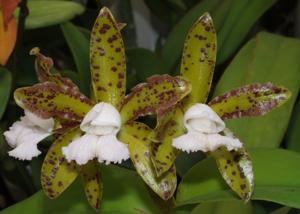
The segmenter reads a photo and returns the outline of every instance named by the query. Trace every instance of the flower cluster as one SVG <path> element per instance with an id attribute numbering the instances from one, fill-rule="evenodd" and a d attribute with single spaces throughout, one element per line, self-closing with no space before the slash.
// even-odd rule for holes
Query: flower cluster
<path id="1" fill-rule="evenodd" d="M 40 154 L 37 144 L 54 133 L 56 138 L 46 154 L 41 171 L 41 181 L 44 192 L 51 198 L 56 198 L 73 182 L 78 175 L 82 175 L 88 202 L 98 210 L 102 194 L 102 182 L 98 164 L 120 163 L 130 158 L 138 173 L 151 189 L 164 200 L 170 199 L 176 190 L 177 180 L 174 162 L 179 150 L 188 152 L 203 151 L 216 158 L 221 174 L 233 190 L 244 200 L 249 200 L 253 190 L 253 177 L 251 160 L 240 140 L 227 128 L 223 120 L 245 116 L 258 116 L 264 114 L 285 102 L 290 96 L 289 90 L 270 84 L 254 84 L 242 87 L 220 96 L 205 104 L 211 85 L 216 55 L 216 37 L 212 20 L 208 14 L 204 14 L 194 25 L 189 32 L 184 46 L 181 67 L 181 76 L 156 75 L 148 78 L 146 83 L 142 83 L 134 87 L 129 94 L 125 96 L 126 74 L 125 52 L 121 34 L 121 28 L 107 8 L 102 8 L 92 30 L 90 46 L 90 65 L 92 89 L 92 99 L 85 96 L 71 80 L 52 73 L 53 61 L 40 53 L 36 47 L 30 53 L 36 56 L 36 70 L 40 83 L 31 86 L 17 89 L 14 93 L 15 101 L 25 111 L 25 116 L 15 123 L 4 134 L 9 145 L 14 149 L 9 152 L 10 156 L 23 160 L 30 160 Z M 157 125 L 155 129 L 149 128 L 146 124 L 136 121 L 140 116 L 157 115 Z M 231 168 L 239 171 L 240 179 L 232 179 L 235 175 L 229 172 Z M 235 160 L 229 167 L 224 161 L 225 156 Z M 235 188 L 242 185 L 242 189 Z M 240 185 L 233 184 L 238 181 Z"/>

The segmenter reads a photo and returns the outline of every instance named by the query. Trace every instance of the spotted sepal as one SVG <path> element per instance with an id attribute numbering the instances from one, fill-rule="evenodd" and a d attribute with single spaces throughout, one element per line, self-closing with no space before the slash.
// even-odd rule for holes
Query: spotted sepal
<path id="1" fill-rule="evenodd" d="M 101 101 L 110 103 L 118 108 L 125 95 L 126 71 L 126 67 L 124 46 L 118 23 L 115 20 L 108 8 L 104 7 L 101 10 L 96 20 L 91 33 L 90 48 L 90 66 L 92 78 L 92 85 L 97 103 Z"/>
<path id="2" fill-rule="evenodd" d="M 73 140 L 81 135 L 81 132 L 78 126 L 57 138 L 52 145 L 48 151 L 44 160 L 41 171 L 41 182 L 43 190 L 49 198 L 56 198 L 74 181 L 78 174 L 76 164 L 72 162 L 68 163 L 61 151 L 62 147 L 66 146 Z"/>
<path id="3" fill-rule="evenodd" d="M 176 189 L 177 181 L 176 173 L 176 169 L 173 164 L 168 171 L 167 171 L 159 177 L 156 176 L 156 173 L 151 160 L 151 141 L 148 137 L 151 132 L 150 128 L 142 123 L 134 122 L 129 124 L 123 125 L 123 127 L 119 137 L 121 141 L 127 143 L 130 154 L 130 157 L 138 173 L 150 188 L 158 195 L 163 199 L 166 200 L 170 199 L 173 195 Z"/>
<path id="4" fill-rule="evenodd" d="M 168 75 L 155 75 L 149 78 L 148 78 L 146 83 L 139 84 L 133 88 L 130 94 L 125 97 L 121 110 L 121 114 L 123 123 L 137 119 L 139 117 L 148 115 L 155 114 L 159 117 L 166 113 L 170 108 L 176 104 L 190 92 L 191 88 L 188 82 L 184 78 L 178 77 L 172 77 Z"/>
<path id="5" fill-rule="evenodd" d="M 181 106 L 177 105 L 177 106 L 167 113 L 162 117 L 158 119 L 157 127 L 155 129 L 151 138 L 153 142 L 152 149 L 152 157 L 151 155 L 152 160 L 157 176 L 160 176 L 172 167 L 176 158 L 178 152 L 172 145 L 172 139 L 181 135 L 184 134 L 183 117 L 183 112 Z"/>
<path id="6" fill-rule="evenodd" d="M 101 176 L 100 171 L 99 163 L 97 161 L 93 160 L 82 166 L 81 167 L 80 173 L 82 177 L 86 196 L 89 203 L 94 209 L 99 210 L 103 194 L 103 184 Z"/>
<path id="7" fill-rule="evenodd" d="M 45 81 L 53 82 L 67 90 L 74 91 L 74 93 L 79 93 L 79 90 L 77 86 L 68 78 L 63 77 L 58 73 L 52 73 L 53 64 L 53 60 L 49 57 L 47 57 L 40 53 L 40 48 L 36 47 L 32 49 L 31 48 L 30 55 L 34 55 L 36 57 L 35 64 L 35 68 L 37 75 L 38 78 L 40 82 L 47 82 Z"/>
<path id="8" fill-rule="evenodd" d="M 267 113 L 286 102 L 290 97 L 291 93 L 287 88 L 281 87 L 276 86 L 271 83 L 267 83 L 265 84 L 253 84 L 244 86 L 233 90 L 220 96 L 216 97 L 211 101 L 209 103 L 210 107 L 223 119 L 232 119 L 239 118 L 247 116 L 259 116 L 263 115 Z"/>
<path id="9" fill-rule="evenodd" d="M 25 87 L 16 89 L 14 93 L 14 97 L 17 104 L 24 109 L 27 109 L 34 113 L 43 118 L 57 117 L 63 119 L 78 121 L 80 121 L 93 106 L 93 102 L 85 96 L 81 94 L 76 96 L 73 94 L 68 93 L 68 90 L 65 90 L 54 83 L 50 82 L 45 82 L 43 83 L 37 84 L 30 87 Z"/>
<path id="10" fill-rule="evenodd" d="M 254 186 L 254 178 L 253 173 L 252 162 L 250 157 L 244 148 L 240 149 L 236 151 L 235 150 L 229 151 L 222 147 L 215 151 L 210 153 L 215 159 L 219 170 L 222 176 L 231 189 L 238 194 L 240 198 L 241 198 L 245 201 L 249 200 L 253 192 Z"/>
<path id="11" fill-rule="evenodd" d="M 217 50 L 216 45 L 216 34 L 212 19 L 207 12 L 196 21 L 189 31 L 186 37 L 183 49 L 183 53 L 181 63 L 181 73 L 183 77 L 187 78 L 190 82 L 192 86 L 192 91 L 185 100 L 186 104 L 184 107 L 186 109 L 191 105 L 198 102 L 205 103 L 209 93 L 213 76 L 216 58 L 216 54 Z"/>

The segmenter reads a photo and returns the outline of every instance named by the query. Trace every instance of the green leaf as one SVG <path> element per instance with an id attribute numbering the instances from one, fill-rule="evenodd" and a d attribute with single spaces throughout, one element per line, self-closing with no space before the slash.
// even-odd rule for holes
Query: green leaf
<path id="1" fill-rule="evenodd" d="M 101 207 L 101 213 L 105 214 L 114 213 L 126 214 L 139 213 L 143 213 L 147 214 L 154 213 L 161 213 L 158 209 L 148 193 L 147 189 L 141 180 L 137 176 L 137 174 L 132 171 L 111 165 L 109 166 L 102 166 L 103 179 L 104 183 L 104 196 Z M 21 202 L 2 211 L 1 214 L 9 214 L 20 213 L 20 210 L 29 210 L 31 214 L 58 213 L 64 212 L 70 214 L 79 213 L 92 214 L 96 211 L 92 209 L 86 201 L 82 187 L 79 182 L 76 182 L 62 194 L 61 197 L 53 200 L 47 198 L 41 191 Z"/>
<path id="2" fill-rule="evenodd" d="M 170 108 L 177 103 L 190 92 L 191 88 L 186 80 L 180 77 L 173 77 L 166 75 L 155 75 L 149 78 L 148 78 L 146 83 L 139 84 L 133 88 L 131 93 L 124 99 L 123 105 L 121 109 L 122 122 L 125 123 L 128 121 L 133 121 L 139 117 L 148 115 L 152 114 L 156 114 L 160 116 L 164 113 Z"/>
<path id="3" fill-rule="evenodd" d="M 295 151 L 300 152 L 300 134 L 299 130 L 300 124 L 300 99 L 294 107 L 294 111 L 292 115 L 288 130 L 286 138 L 287 138 L 286 141 L 288 149 Z"/>
<path id="4" fill-rule="evenodd" d="M 217 165 L 220 172 L 226 182 L 230 187 L 234 191 L 245 201 L 248 201 L 253 193 L 254 183 L 252 163 L 250 157 L 244 148 L 236 151 L 235 150 L 229 151 L 226 148 L 222 147 L 215 151 L 210 153 L 216 160 Z"/>
<path id="5" fill-rule="evenodd" d="M 66 146 L 73 140 L 81 135 L 81 131 L 78 126 L 62 135 L 56 140 L 54 141 L 52 145 L 48 151 L 43 163 L 41 173 L 41 181 L 43 189 L 46 195 L 50 198 L 57 198 L 63 192 L 71 185 L 78 175 L 75 163 L 68 163 L 61 151 L 62 147 Z"/>
<path id="6" fill-rule="evenodd" d="M 277 0 L 263 0 L 265 1 L 257 0 L 246 1 L 234 0 L 202 0 L 189 11 L 172 30 L 168 37 L 162 50 L 162 57 L 168 70 L 172 68 L 180 56 L 184 39 L 191 25 L 196 21 L 199 16 L 205 12 L 209 12 L 213 18 L 218 34 L 218 46 L 217 63 L 219 64 L 227 60 L 230 55 L 236 51 L 253 25 L 265 11 L 269 9 Z"/>
<path id="7" fill-rule="evenodd" d="M 205 103 L 209 93 L 214 71 L 216 56 L 216 35 L 212 20 L 209 14 L 207 12 L 197 20 L 191 28 L 187 35 L 184 46 L 183 50 L 183 54 L 181 64 L 181 73 L 183 77 L 187 78 L 190 82 L 192 87 L 192 91 L 187 97 L 185 101 L 184 109 L 188 109 L 190 105 L 200 102 Z"/>
<path id="8" fill-rule="evenodd" d="M 68 22 L 61 25 L 61 29 L 70 49 L 74 59 L 76 66 L 78 75 L 80 79 L 80 83 L 79 87 L 82 92 L 86 95 L 89 96 L 90 82 L 89 60 L 89 41 L 86 37 L 76 26 L 69 22 Z"/>
<path id="9" fill-rule="evenodd" d="M 43 118 L 58 117 L 62 119 L 80 121 L 92 107 L 94 103 L 89 99 L 77 91 L 73 91 L 59 87 L 57 84 L 50 82 L 46 82 L 38 84 L 29 87 L 25 87 L 15 90 L 14 95 L 15 100 L 18 105 L 23 108 L 28 109 Z"/>
<path id="10" fill-rule="evenodd" d="M 210 107 L 223 119 L 234 119 L 243 117 L 248 116 L 259 116 L 264 115 L 269 112 L 275 108 L 280 106 L 286 102 L 291 96 L 291 92 L 285 88 L 276 86 L 271 83 L 265 84 L 254 84 L 243 86 L 239 88 L 233 90 L 220 96 L 215 97 L 214 99 L 209 102 Z"/>
<path id="11" fill-rule="evenodd" d="M 251 28 L 254 23 L 274 4 L 278 1 L 276 0 L 263 0 L 265 1 L 257 0 L 244 1 L 236 0 L 232 0 L 229 11 L 225 19 L 224 23 L 218 32 L 218 52 L 217 63 L 219 64 L 223 62 L 229 58 L 232 53 L 234 53 L 240 45 Z"/>
<path id="12" fill-rule="evenodd" d="M 277 147 L 281 142 L 286 130 L 293 106 L 299 90 L 300 82 L 299 67 L 300 47 L 300 42 L 297 40 L 267 33 L 260 33 L 244 46 L 226 70 L 216 87 L 215 96 L 250 83 L 260 83 L 271 82 L 275 85 L 281 85 L 288 89 L 292 94 L 291 99 L 281 107 L 264 116 L 257 118 L 247 118 L 236 120 L 231 120 L 227 122 L 227 126 L 249 147 Z"/>
<path id="13" fill-rule="evenodd" d="M 26 29 L 32 29 L 50 26 L 51 25 L 55 25 L 69 20 L 73 18 L 77 15 L 79 15 L 83 13 L 85 9 L 81 4 L 75 2 L 69 1 L 52 0 L 47 2 L 41 1 L 28 1 L 27 5 L 29 10 L 29 14 L 26 20 L 25 25 Z M 15 11 L 17 16 L 19 11 Z"/>
<path id="14" fill-rule="evenodd" d="M 245 204 L 244 202 L 240 201 L 223 201 L 219 202 L 208 202 L 200 204 L 192 210 L 191 214 L 232 214 L 233 212 L 236 214 L 252 214 L 252 207 L 250 203 Z"/>
<path id="15" fill-rule="evenodd" d="M 141 48 L 131 48 L 133 49 L 128 49 L 126 50 L 126 54 L 128 61 L 129 64 L 133 67 L 136 72 L 137 77 L 140 82 L 144 82 L 147 78 L 155 74 L 163 74 L 167 72 L 167 70 L 163 62 L 160 57 L 153 52 L 149 50 Z"/>
<path id="16" fill-rule="evenodd" d="M 280 149 L 255 149 L 250 151 L 250 155 L 252 159 L 254 172 L 255 184 L 254 193 L 251 199 L 254 200 L 264 200 L 273 202 L 296 208 L 300 208 L 300 200 L 299 196 L 300 192 L 300 173 L 299 169 L 300 155 L 297 153 Z M 233 192 L 229 190 L 227 186 L 220 176 L 215 163 L 213 159 L 209 158 L 194 166 L 185 176 L 178 188 L 177 198 L 177 204 L 181 205 L 224 200 L 237 200 L 237 198 Z"/>
<path id="17" fill-rule="evenodd" d="M 270 214 L 288 214 L 292 208 L 288 207 L 282 207 L 280 208 L 275 210 L 269 213 Z"/>
<path id="18" fill-rule="evenodd" d="M 83 180 L 86 197 L 90 205 L 97 210 L 99 209 L 101 205 L 100 204 L 102 199 L 103 193 L 103 182 L 101 176 L 99 167 L 99 163 L 97 161 L 93 160 L 82 166 L 81 167 L 80 173 L 82 176 L 82 180 Z"/>
<path id="19" fill-rule="evenodd" d="M 11 74 L 7 69 L 3 68 L 0 67 L 0 98 L 1 102 L 0 109 L 0 119 L 1 119 L 3 115 L 6 108 L 6 106 L 8 102 L 10 94 L 12 79 Z"/>
<path id="20" fill-rule="evenodd" d="M 138 173 L 150 188 L 163 199 L 166 200 L 170 199 L 173 195 L 176 189 L 177 183 L 176 170 L 175 166 L 169 167 L 169 170 L 159 177 L 157 177 L 155 170 L 152 164 L 151 157 L 151 141 L 149 137 L 151 130 L 150 128 L 142 123 L 135 122 L 133 123 L 124 125 L 121 130 L 120 139 L 123 142 L 127 143 L 131 159 Z"/>
<path id="21" fill-rule="evenodd" d="M 125 95 L 126 85 L 126 67 L 124 46 L 119 27 L 109 9 L 104 7 L 101 10 L 96 20 L 91 33 L 90 50 L 90 66 L 92 78 L 92 83 L 95 96 L 97 102 L 101 101 L 110 103 L 119 108 Z"/>

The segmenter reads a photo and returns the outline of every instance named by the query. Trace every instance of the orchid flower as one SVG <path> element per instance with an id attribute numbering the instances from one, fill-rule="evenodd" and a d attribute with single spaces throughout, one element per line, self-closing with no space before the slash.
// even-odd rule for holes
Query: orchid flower
<path id="1" fill-rule="evenodd" d="M 21 117 L 21 120 L 14 123 L 9 129 L 10 130 L 3 133 L 9 145 L 15 149 L 9 151 L 9 155 L 18 159 L 23 160 L 30 160 L 34 157 L 38 156 L 41 152 L 38 150 L 37 145 L 40 141 L 47 137 L 51 135 L 54 127 L 54 118 L 44 119 L 39 117 L 35 115 L 29 111 L 25 110 L 25 116 Z"/>
<path id="2" fill-rule="evenodd" d="M 188 81 L 181 77 L 173 77 L 166 75 L 149 77 L 146 83 L 142 83 L 134 87 L 129 95 L 125 95 L 126 72 L 125 53 L 120 29 L 123 25 L 118 24 L 108 9 L 102 8 L 92 30 L 90 46 L 90 64 L 92 88 L 92 100 L 81 93 L 76 85 L 70 80 L 51 73 L 53 62 L 50 58 L 43 56 L 37 49 L 33 49 L 30 53 L 36 56 L 36 68 L 39 79 L 42 83 L 17 89 L 14 94 L 16 103 L 24 109 L 44 119 L 53 118 L 60 124 L 54 131 L 58 136 L 48 151 L 44 160 L 41 172 L 41 179 L 43 190 L 49 198 L 56 198 L 73 182 L 78 175 L 82 177 L 85 191 L 88 201 L 95 209 L 99 209 L 102 196 L 103 186 L 100 172 L 99 163 L 120 163 L 130 157 L 133 162 L 140 159 L 141 167 L 136 165 L 138 173 L 142 175 L 141 166 L 148 178 L 142 177 L 151 188 L 161 197 L 171 197 L 176 187 L 176 176 L 173 172 L 166 173 L 162 179 L 157 179 L 150 157 L 150 146 L 148 136 L 152 132 L 149 127 L 142 123 L 135 121 L 138 117 L 155 114 L 160 118 L 191 91 Z"/>
<path id="3" fill-rule="evenodd" d="M 154 143 L 151 154 L 151 158 L 156 170 L 157 178 L 174 166 L 174 162 L 179 150 L 190 152 L 201 151 L 207 153 L 215 158 L 219 171 L 227 183 L 243 200 L 248 201 L 253 191 L 254 183 L 254 179 L 251 159 L 242 143 L 226 126 L 224 120 L 239 118 L 247 116 L 260 116 L 283 104 L 292 95 L 286 88 L 276 86 L 271 83 L 265 83 L 261 84 L 257 83 L 240 87 L 213 99 L 209 103 L 205 104 L 210 90 L 216 58 L 216 35 L 212 20 L 209 14 L 206 13 L 197 20 L 188 33 L 186 39 L 183 50 L 181 65 L 181 75 L 189 80 L 192 86 L 192 92 L 179 104 L 165 115 L 159 119 L 156 129 L 152 136 Z"/>

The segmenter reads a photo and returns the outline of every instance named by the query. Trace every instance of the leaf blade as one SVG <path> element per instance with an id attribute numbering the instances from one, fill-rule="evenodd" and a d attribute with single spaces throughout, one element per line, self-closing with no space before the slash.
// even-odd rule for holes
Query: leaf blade
<path id="1" fill-rule="evenodd" d="M 255 184 L 254 193 L 251 199 L 254 200 L 263 200 L 270 201 L 292 207 L 299 208 L 300 201 L 298 196 L 300 191 L 300 185 L 299 180 L 300 174 L 298 168 L 298 163 L 300 159 L 300 155 L 298 153 L 280 149 L 265 149 L 262 148 L 250 150 L 250 154 L 252 159 L 255 178 Z M 206 159 L 193 167 L 185 176 L 178 189 L 177 200 L 178 205 L 191 204 L 208 201 L 231 200 L 237 200 L 238 198 L 230 191 L 225 183 L 218 174 L 219 174 L 213 159 Z M 278 157 L 282 158 L 278 162 Z"/>
<path id="2" fill-rule="evenodd" d="M 300 80 L 299 71 L 295 68 L 299 65 L 300 47 L 300 41 L 267 33 L 260 33 L 252 40 L 242 48 L 225 72 L 218 83 L 214 94 L 218 95 L 235 88 L 248 84 L 259 82 L 271 82 L 277 85 L 281 85 L 288 89 L 293 94 L 286 104 L 262 117 L 254 118 L 245 118 L 238 120 L 231 120 L 227 122 L 227 126 L 249 147 L 264 147 L 273 148 L 278 146 L 282 141 L 286 129 L 293 105 L 299 90 Z M 283 76 L 282 70 L 285 71 Z"/>
<path id="3" fill-rule="evenodd" d="M 76 65 L 78 75 L 80 79 L 80 88 L 83 93 L 88 96 L 89 95 L 90 83 L 89 61 L 89 41 L 84 35 L 76 26 L 69 22 L 66 23 L 60 25 L 60 26 L 64 36 L 70 49 L 74 59 L 74 61 Z"/>
<path id="4" fill-rule="evenodd" d="M 10 93 L 12 81 L 11 73 L 6 69 L 4 68 L 0 68 L 0 99 L 2 104 L 0 106 L 0 119 L 1 119 L 3 115 L 6 108 L 7 104 L 9 100 Z"/>

